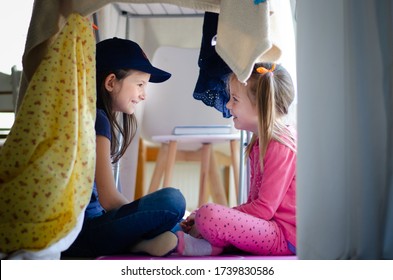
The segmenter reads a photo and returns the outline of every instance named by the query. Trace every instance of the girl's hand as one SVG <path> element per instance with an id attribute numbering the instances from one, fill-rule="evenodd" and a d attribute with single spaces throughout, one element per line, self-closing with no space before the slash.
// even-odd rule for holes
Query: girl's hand
<path id="1" fill-rule="evenodd" d="M 197 229 L 196 225 L 194 224 L 189 231 L 188 234 L 194 237 L 194 238 L 198 238 L 200 239 L 204 238 L 202 236 Z"/>
<path id="2" fill-rule="evenodd" d="M 196 227 L 195 222 L 195 214 L 192 214 L 189 216 L 183 221 L 180 224 L 181 227 L 184 232 L 187 233 L 196 238 L 202 238 L 202 237 Z"/>
<path id="3" fill-rule="evenodd" d="M 180 225 L 182 229 L 185 233 L 189 233 L 189 232 L 193 226 L 194 224 L 195 214 L 192 214 L 188 216 L 185 220 L 180 223 Z"/>

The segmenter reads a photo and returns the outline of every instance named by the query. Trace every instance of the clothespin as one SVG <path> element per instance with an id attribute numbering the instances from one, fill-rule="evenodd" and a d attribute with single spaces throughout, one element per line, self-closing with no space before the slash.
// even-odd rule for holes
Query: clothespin
<path id="1" fill-rule="evenodd" d="M 254 0 L 254 4 L 257 5 L 261 3 L 266 2 L 266 0 Z"/>

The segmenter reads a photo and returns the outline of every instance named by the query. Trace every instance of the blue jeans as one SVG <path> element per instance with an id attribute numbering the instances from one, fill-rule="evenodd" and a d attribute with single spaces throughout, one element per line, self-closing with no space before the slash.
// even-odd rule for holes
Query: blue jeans
<path id="1" fill-rule="evenodd" d="M 130 247 L 141 240 L 152 238 L 175 227 L 184 215 L 186 203 L 184 197 L 178 189 L 172 188 L 163 188 L 119 208 L 105 213 L 103 215 L 85 220 L 82 229 L 74 243 L 66 251 L 62 253 L 62 257 L 81 257 L 88 258 L 106 255 L 121 254 L 129 252 Z"/>

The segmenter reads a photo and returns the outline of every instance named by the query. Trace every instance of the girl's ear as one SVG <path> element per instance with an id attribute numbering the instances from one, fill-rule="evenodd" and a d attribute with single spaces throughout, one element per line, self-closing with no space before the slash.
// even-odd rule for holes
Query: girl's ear
<path id="1" fill-rule="evenodd" d="M 116 78 L 115 74 L 113 73 L 109 74 L 105 79 L 104 84 L 105 88 L 108 92 L 112 92 L 115 84 Z"/>

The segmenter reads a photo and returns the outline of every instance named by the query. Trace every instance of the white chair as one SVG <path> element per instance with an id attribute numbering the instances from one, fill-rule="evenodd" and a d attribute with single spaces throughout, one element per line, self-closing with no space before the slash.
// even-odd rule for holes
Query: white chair
<path id="1" fill-rule="evenodd" d="M 210 178 L 210 192 L 214 201 L 221 204 L 229 204 L 220 175 L 218 171 L 216 154 L 213 150 L 212 145 L 217 143 L 227 143 L 230 151 L 231 162 L 233 169 L 235 189 L 238 190 L 239 172 L 239 144 L 240 134 L 233 126 L 232 120 L 223 117 L 222 113 L 211 107 L 205 105 L 200 101 L 194 99 L 192 95 L 199 73 L 198 61 L 199 49 L 192 49 L 163 46 L 156 50 L 152 60 L 152 64 L 171 73 L 172 77 L 166 82 L 159 84 L 149 84 L 147 90 L 147 97 L 144 105 L 141 129 L 142 138 L 153 143 L 160 143 L 160 147 L 148 192 L 152 192 L 160 187 L 160 183 L 163 177 L 163 187 L 171 186 L 175 161 L 187 158 L 199 159 L 201 162 L 198 206 L 208 201 L 208 178 Z M 227 125 L 231 125 L 232 133 L 228 134 L 184 135 L 172 135 L 174 126 L 187 125 Z"/>

